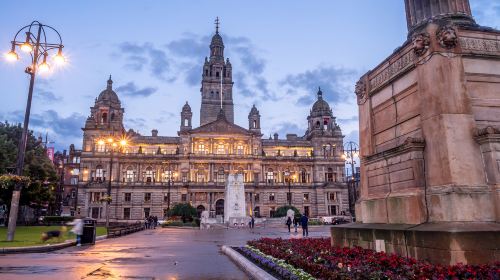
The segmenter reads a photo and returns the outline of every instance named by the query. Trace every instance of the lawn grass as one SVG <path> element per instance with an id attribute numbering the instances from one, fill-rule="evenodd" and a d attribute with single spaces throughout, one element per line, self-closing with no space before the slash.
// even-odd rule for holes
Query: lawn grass
<path id="1" fill-rule="evenodd" d="M 58 239 L 52 239 L 44 243 L 40 239 L 43 232 L 53 230 L 57 230 L 61 229 L 61 226 L 17 226 L 15 234 L 14 241 L 10 242 L 6 241 L 7 227 L 0 227 L 0 248 L 7 247 L 18 247 L 31 246 L 60 243 Z M 72 233 L 68 232 L 71 230 L 71 226 L 67 227 L 68 231 L 65 235 L 61 240 L 61 242 L 68 239 L 73 241 L 77 237 Z M 106 227 L 97 227 L 96 232 L 96 236 L 106 235 Z"/>

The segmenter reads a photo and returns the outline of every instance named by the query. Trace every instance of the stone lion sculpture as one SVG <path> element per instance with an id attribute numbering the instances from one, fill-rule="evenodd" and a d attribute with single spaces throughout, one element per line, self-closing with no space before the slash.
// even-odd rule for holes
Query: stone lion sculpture
<path id="1" fill-rule="evenodd" d="M 444 25 L 439 28 L 436 33 L 437 39 L 440 45 L 444 48 L 449 49 L 453 48 L 457 45 L 458 41 L 458 37 L 456 31 L 454 27 L 450 25 Z"/>

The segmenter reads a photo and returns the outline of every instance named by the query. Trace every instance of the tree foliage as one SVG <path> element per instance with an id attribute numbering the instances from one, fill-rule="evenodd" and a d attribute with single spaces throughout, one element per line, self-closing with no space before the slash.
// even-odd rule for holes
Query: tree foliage
<path id="1" fill-rule="evenodd" d="M 195 208 L 188 203 L 179 203 L 174 205 L 172 209 L 170 209 L 169 215 L 172 216 L 180 216 L 182 219 L 184 223 L 188 220 L 190 220 L 197 215 L 197 212 Z"/>
<path id="2" fill-rule="evenodd" d="M 300 212 L 296 207 L 288 205 L 284 205 L 286 206 L 282 206 L 276 209 L 274 216 L 275 217 L 284 217 L 287 215 L 287 211 L 290 209 L 291 209 L 295 212 L 295 216 L 301 215 L 300 214 Z"/>
<path id="3" fill-rule="evenodd" d="M 58 180 L 56 171 L 54 165 L 46 155 L 46 151 L 39 141 L 37 141 L 30 130 L 26 147 L 25 162 L 23 172 L 23 176 L 29 177 L 29 184 L 23 188 L 21 194 L 20 205 L 27 205 L 36 208 L 41 208 L 54 201 L 54 191 Z M 15 173 L 18 145 L 22 132 L 22 127 L 19 125 L 12 125 L 7 122 L 0 123 L 0 175 Z M 5 183 L 0 190 L 0 204 L 6 204 L 10 207 L 10 203 L 14 184 Z M 7 182 L 8 176 L 4 176 L 4 182 Z"/>

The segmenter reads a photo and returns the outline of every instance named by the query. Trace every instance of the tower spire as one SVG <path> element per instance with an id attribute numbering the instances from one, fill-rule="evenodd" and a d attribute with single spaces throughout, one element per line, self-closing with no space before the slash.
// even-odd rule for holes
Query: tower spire
<path id="1" fill-rule="evenodd" d="M 218 16 L 217 16 L 215 20 L 216 32 L 217 35 L 219 32 L 219 26 L 220 22 Z"/>

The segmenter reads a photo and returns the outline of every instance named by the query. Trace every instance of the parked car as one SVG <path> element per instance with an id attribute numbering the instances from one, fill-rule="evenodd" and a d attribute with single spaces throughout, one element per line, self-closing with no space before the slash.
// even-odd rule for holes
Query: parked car
<path id="1" fill-rule="evenodd" d="M 336 225 L 349 223 L 351 222 L 343 218 L 334 218 L 332 221 L 332 225 Z"/>

